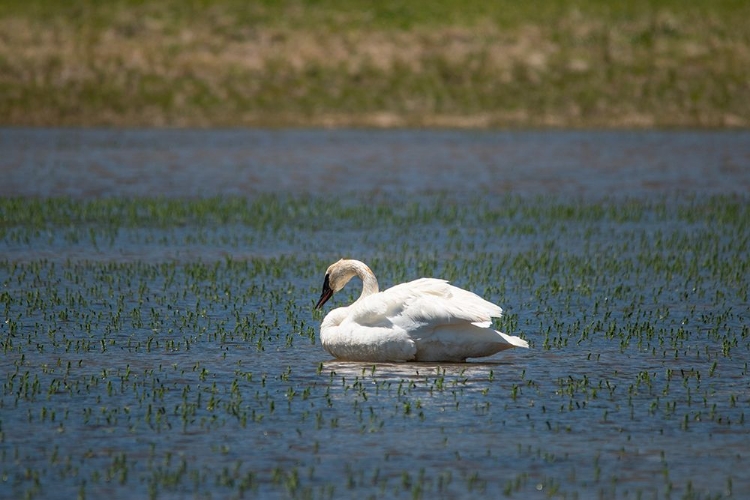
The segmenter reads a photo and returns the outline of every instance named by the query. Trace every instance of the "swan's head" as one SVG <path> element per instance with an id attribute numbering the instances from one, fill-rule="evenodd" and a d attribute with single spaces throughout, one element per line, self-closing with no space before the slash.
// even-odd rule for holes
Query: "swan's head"
<path id="1" fill-rule="evenodd" d="M 345 260 L 342 259 L 328 267 L 325 275 L 323 287 L 319 300 L 315 306 L 315 309 L 319 309 L 337 292 L 342 289 L 355 274 L 350 266 L 344 266 Z"/>
<path id="2" fill-rule="evenodd" d="M 373 273 L 365 264 L 359 261 L 350 259 L 342 259 L 328 267 L 324 280 L 323 288 L 315 309 L 320 309 L 335 293 L 339 291 L 355 276 L 359 276 L 366 284 L 368 294 L 378 291 L 377 282 Z"/>

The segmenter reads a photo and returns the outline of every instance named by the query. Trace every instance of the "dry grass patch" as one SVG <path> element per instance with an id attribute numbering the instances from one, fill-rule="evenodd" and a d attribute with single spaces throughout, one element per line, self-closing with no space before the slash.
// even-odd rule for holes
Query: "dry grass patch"
<path id="1" fill-rule="evenodd" d="M 324 23 L 318 10 L 307 21 L 302 3 L 288 8 L 289 16 L 269 21 L 262 9 L 234 17 L 230 5 L 220 4 L 180 18 L 164 7 L 119 5 L 116 9 L 79 16 L 0 15 L 0 115 L 5 125 L 228 126 L 234 125 L 429 126 L 559 126 L 563 127 L 718 126 L 747 126 L 750 122 L 750 81 L 744 68 L 750 67 L 750 39 L 741 29 L 718 18 L 662 9 L 650 14 L 617 19 L 571 8 L 549 24 L 534 22 L 532 16 L 510 28 L 491 19 L 465 24 L 416 23 L 407 29 L 369 24 L 360 16 L 333 13 Z M 253 16 L 266 21 L 242 23 Z"/>

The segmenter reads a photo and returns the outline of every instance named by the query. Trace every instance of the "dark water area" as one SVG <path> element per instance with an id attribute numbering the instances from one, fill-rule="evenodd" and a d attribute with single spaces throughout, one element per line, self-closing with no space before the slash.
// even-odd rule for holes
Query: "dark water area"
<path id="1" fill-rule="evenodd" d="M 0 196 L 71 196 L 79 198 L 107 196 L 150 196 L 185 197 L 244 196 L 260 192 L 347 194 L 354 192 L 421 193 L 445 190 L 464 194 L 478 192 L 601 197 L 622 196 L 659 196 L 669 193 L 725 194 L 750 192 L 750 132 L 744 131 L 541 131 L 535 132 L 328 130 L 152 130 L 0 129 Z"/>
<path id="2" fill-rule="evenodd" d="M 602 498 L 745 498 L 750 496 L 750 300 L 750 213 L 750 131 L 528 132 L 329 130 L 53 130 L 1 129 L 0 144 L 0 498 Z M 506 314 L 495 327 L 530 341 L 530 350 L 515 349 L 468 363 L 367 364 L 332 360 L 316 338 L 322 315 L 312 311 L 327 266 L 341 256 L 361 258 L 375 270 L 382 288 L 423 276 L 442 277 L 502 305 Z M 352 283 L 325 307 L 344 306 L 357 297 L 359 283 Z"/>

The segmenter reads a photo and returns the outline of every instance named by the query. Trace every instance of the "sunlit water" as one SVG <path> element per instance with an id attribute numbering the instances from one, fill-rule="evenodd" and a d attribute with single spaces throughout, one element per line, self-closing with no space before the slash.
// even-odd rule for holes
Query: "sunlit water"
<path id="1" fill-rule="evenodd" d="M 472 193 L 478 190 L 493 193 L 586 195 L 596 197 L 684 192 L 719 193 L 745 193 L 749 191 L 750 133 L 743 131 L 717 132 L 500 132 L 402 131 L 297 131 L 229 130 L 225 131 L 75 130 L 0 129 L 1 172 L 0 196 L 158 196 L 179 197 L 245 195 L 261 192 L 308 192 L 329 195 L 339 192 L 363 192 L 424 193 L 449 189 L 452 193 Z"/>
<path id="2" fill-rule="evenodd" d="M 615 198 L 621 205 L 664 203 L 631 220 L 579 220 L 521 213 L 503 224 L 526 229 L 484 228 L 464 214 L 453 227 L 431 219 L 407 228 L 387 222 L 362 228 L 353 220 L 312 221 L 261 231 L 241 224 L 207 225 L 184 221 L 168 227 L 48 227 L 42 230 L 2 226 L 0 280 L 2 393 L 0 397 L 0 497 L 72 498 L 197 497 L 429 498 L 666 497 L 744 497 L 750 493 L 749 350 L 747 284 L 748 230 L 706 219 L 691 222 L 680 215 L 684 202 L 727 193 L 746 203 L 750 182 L 750 133 L 655 132 L 162 131 L 1 130 L 0 195 L 47 198 L 256 196 L 260 193 L 310 196 L 310 203 L 345 195 L 351 205 L 468 204 L 479 196 L 490 200 L 476 210 L 497 210 L 519 193 L 531 209 L 575 198 L 586 206 Z M 532 347 L 465 364 L 364 364 L 333 361 L 315 338 L 320 317 L 312 314 L 326 264 L 342 254 L 370 261 L 384 287 L 427 273 L 445 277 L 502 304 L 509 317 L 502 327 L 529 340 Z M 708 248 L 735 263 L 728 268 L 693 253 Z M 356 297 L 355 284 L 332 300 L 335 307 Z"/>

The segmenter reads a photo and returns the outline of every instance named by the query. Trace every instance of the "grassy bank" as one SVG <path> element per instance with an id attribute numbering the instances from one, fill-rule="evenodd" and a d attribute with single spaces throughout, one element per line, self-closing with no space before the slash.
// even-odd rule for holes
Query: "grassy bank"
<path id="1" fill-rule="evenodd" d="M 42 126 L 404 126 L 717 127 L 750 126 L 750 33 L 747 29 L 750 4 L 741 1 L 689 2 L 638 0 L 619 7 L 594 1 L 532 2 L 437 1 L 423 4 L 332 0 L 321 2 L 162 1 L 66 2 L 8 0 L 0 5 L 0 124 Z"/>

